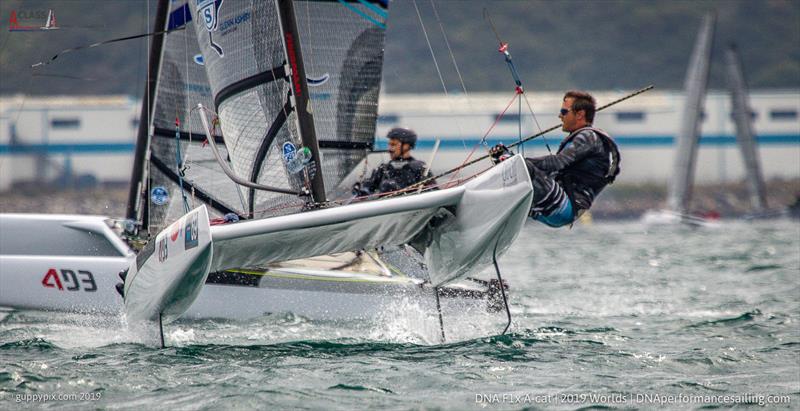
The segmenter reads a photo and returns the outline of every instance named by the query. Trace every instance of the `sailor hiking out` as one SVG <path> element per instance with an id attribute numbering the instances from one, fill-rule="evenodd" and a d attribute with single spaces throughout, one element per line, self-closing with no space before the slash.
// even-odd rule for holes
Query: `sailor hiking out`
<path id="1" fill-rule="evenodd" d="M 405 128 L 393 128 L 388 132 L 390 161 L 382 164 L 375 169 L 367 180 L 356 183 L 353 187 L 353 194 L 359 196 L 387 193 L 400 190 L 431 177 L 430 173 L 426 173 L 426 163 L 411 156 L 411 150 L 416 146 L 417 135 L 413 130 Z M 435 180 L 431 179 L 425 183 L 426 187 L 436 185 Z"/>
<path id="2" fill-rule="evenodd" d="M 534 195 L 529 216 L 551 227 L 559 227 L 573 223 L 579 217 L 590 208 L 594 200 L 605 187 L 613 182 L 620 171 L 620 156 L 616 143 L 606 132 L 592 126 L 596 109 L 595 99 L 588 93 L 580 91 L 568 91 L 564 97 L 559 116 L 562 123 L 562 130 L 570 133 L 561 143 L 556 154 L 524 159 L 534 186 Z M 490 152 L 493 162 L 498 163 L 510 157 L 514 154 L 501 143 L 492 148 Z"/>

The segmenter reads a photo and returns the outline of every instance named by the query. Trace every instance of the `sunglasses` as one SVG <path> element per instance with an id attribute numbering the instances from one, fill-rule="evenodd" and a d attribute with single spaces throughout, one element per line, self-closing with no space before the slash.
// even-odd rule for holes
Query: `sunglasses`
<path id="1" fill-rule="evenodd" d="M 560 109 L 560 115 L 562 116 L 566 116 L 571 110 L 572 109 L 567 109 L 564 108 Z"/>

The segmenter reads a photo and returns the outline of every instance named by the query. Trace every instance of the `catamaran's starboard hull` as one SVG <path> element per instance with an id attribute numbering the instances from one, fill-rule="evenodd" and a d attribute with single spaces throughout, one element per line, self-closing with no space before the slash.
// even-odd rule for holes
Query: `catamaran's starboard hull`
<path id="1" fill-rule="evenodd" d="M 206 281 L 210 266 L 213 247 L 211 240 L 209 218 L 205 204 L 192 211 L 165 229 L 147 244 L 127 271 L 124 289 L 126 317 L 130 320 L 158 320 L 166 323 L 178 318 L 192 305 Z"/>

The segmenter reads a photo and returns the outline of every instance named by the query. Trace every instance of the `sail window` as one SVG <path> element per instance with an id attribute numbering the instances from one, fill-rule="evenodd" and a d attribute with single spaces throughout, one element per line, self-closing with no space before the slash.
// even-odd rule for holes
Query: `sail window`
<path id="1" fill-rule="evenodd" d="M 640 111 L 633 112 L 629 111 L 621 111 L 616 113 L 616 117 L 618 122 L 643 122 L 645 119 L 645 113 Z"/>
<path id="2" fill-rule="evenodd" d="M 55 118 L 51 120 L 51 129 L 76 129 L 80 128 L 80 119 L 76 118 Z"/>
<path id="3" fill-rule="evenodd" d="M 773 120 L 779 121 L 794 120 L 798 118 L 798 114 L 797 110 L 776 109 L 778 110 L 770 110 L 770 118 Z"/>
<path id="4" fill-rule="evenodd" d="M 383 124 L 395 124 L 399 122 L 399 116 L 394 114 L 384 114 L 386 115 L 382 115 L 378 116 L 378 123 Z"/>

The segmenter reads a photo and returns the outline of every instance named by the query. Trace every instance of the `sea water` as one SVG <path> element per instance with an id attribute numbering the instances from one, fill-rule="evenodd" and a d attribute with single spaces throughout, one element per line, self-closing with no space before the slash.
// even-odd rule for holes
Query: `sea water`
<path id="1" fill-rule="evenodd" d="M 635 223 L 600 222 L 571 229 L 552 229 L 529 222 L 514 245 L 500 260 L 501 273 L 510 284 L 511 328 L 504 336 L 506 314 L 466 311 L 444 305 L 445 340 L 443 344 L 437 316 L 410 302 L 388 311 L 371 322 L 318 322 L 285 313 L 244 321 L 180 321 L 166 328 L 167 349 L 155 348 L 149 339 L 129 329 L 121 318 L 25 311 L 0 311 L 0 410 L 33 407 L 77 409 L 313 409 L 336 410 L 369 409 L 496 409 L 609 407 L 614 408 L 727 408 L 748 404 L 800 409 L 800 223 L 796 221 L 723 221 L 718 228 L 648 227 Z M 491 269 L 481 275 L 484 279 L 495 274 Z"/>

